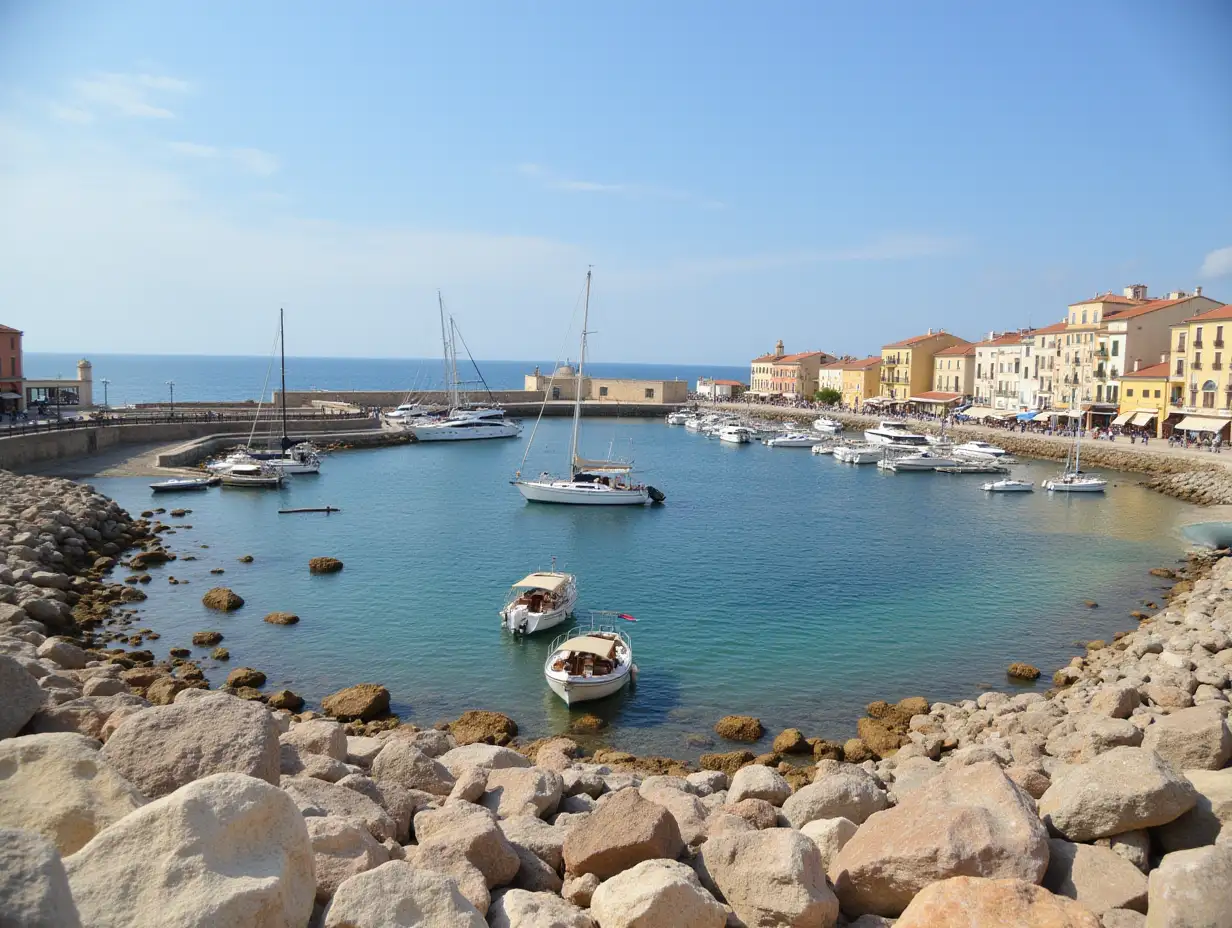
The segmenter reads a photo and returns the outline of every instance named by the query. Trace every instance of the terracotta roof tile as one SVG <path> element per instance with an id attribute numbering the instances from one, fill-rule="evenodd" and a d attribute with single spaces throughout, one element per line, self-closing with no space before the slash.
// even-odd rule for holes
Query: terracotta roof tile
<path id="1" fill-rule="evenodd" d="M 1185 322 L 1202 321 L 1209 319 L 1215 320 L 1226 319 L 1232 319 L 1232 305 L 1224 305 L 1185 320 Z"/>
<path id="2" fill-rule="evenodd" d="M 866 370 L 881 364 L 883 359 L 879 356 L 871 356 L 861 360 L 848 362 L 845 366 L 845 370 Z"/>
<path id="3" fill-rule="evenodd" d="M 787 355 L 773 360 L 777 363 L 792 363 L 815 356 L 830 357 L 826 352 L 818 351 L 806 351 Z"/>
<path id="4" fill-rule="evenodd" d="M 1030 336 L 1054 334 L 1064 332 L 1067 328 L 1067 322 L 1061 321 L 1027 333 Z"/>
<path id="5" fill-rule="evenodd" d="M 939 331 L 931 334 L 927 333 L 887 344 L 882 347 L 886 348 L 907 347 L 935 338 L 946 335 L 950 335 L 953 333 L 947 333 L 943 331 Z"/>
<path id="6" fill-rule="evenodd" d="M 1091 298 L 1082 300 L 1069 304 L 1069 307 L 1096 303 L 1111 303 L 1129 305 L 1136 305 L 1145 301 L 1125 297 L 1109 291 Z"/>
<path id="7" fill-rule="evenodd" d="M 23 334 L 20 330 L 10 327 L 6 325 L 0 324 L 0 332 L 16 334 Z"/>
<path id="8" fill-rule="evenodd" d="M 965 343 L 946 348 L 936 352 L 935 357 L 943 357 L 970 356 L 975 354 L 976 343 Z"/>
<path id="9" fill-rule="evenodd" d="M 1151 366 L 1142 368 L 1137 371 L 1124 372 L 1121 376 L 1122 379 L 1133 378 L 1149 378 L 1158 379 L 1162 378 L 1166 379 L 1169 375 L 1170 363 L 1165 361 Z"/>

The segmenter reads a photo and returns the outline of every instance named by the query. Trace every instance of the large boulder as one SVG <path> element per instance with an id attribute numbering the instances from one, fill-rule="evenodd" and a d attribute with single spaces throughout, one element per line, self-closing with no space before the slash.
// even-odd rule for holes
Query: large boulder
<path id="1" fill-rule="evenodd" d="M 1221 771 L 1188 770 L 1183 773 L 1197 791 L 1197 802 L 1191 809 L 1171 822 L 1154 830 L 1160 845 L 1165 852 L 1189 849 L 1215 843 L 1226 830 L 1232 834 L 1232 767 Z"/>
<path id="2" fill-rule="evenodd" d="M 115 770 L 100 753 L 98 742 L 78 734 L 48 733 L 0 741 L 0 826 L 23 829 L 41 834 L 53 842 L 63 856 L 75 853 L 100 831 L 146 803 L 146 797 Z"/>
<path id="3" fill-rule="evenodd" d="M 236 773 L 221 773 L 203 778 L 144 806 L 99 833 L 87 845 L 64 861 L 72 892 L 84 924 L 96 928 L 186 928 L 219 924 L 237 928 L 303 928 L 312 912 L 315 889 L 312 848 L 306 827 L 293 802 L 280 790 L 259 779 Z"/>
<path id="4" fill-rule="evenodd" d="M 322 917 L 322 928 L 488 928 L 484 918 L 474 906 L 463 897 L 455 880 L 437 872 L 417 868 L 403 861 L 395 860 L 345 880 L 339 887 Z"/>
<path id="5" fill-rule="evenodd" d="M 1020 879 L 1035 883 L 1042 879 L 1048 860 L 1047 834 L 1036 813 L 1034 802 L 991 762 L 951 768 L 906 796 L 898 806 L 872 815 L 832 861 L 836 890 L 846 912 L 856 915 L 868 913 L 891 917 L 901 914 L 914 895 L 930 883 L 956 876 L 980 876 L 997 879 Z"/>
<path id="6" fill-rule="evenodd" d="M 723 928 L 727 921 L 725 908 L 704 889 L 695 872 L 684 864 L 675 861 L 655 859 L 645 861 L 606 880 L 592 894 L 589 910 L 602 928 Z"/>
<path id="7" fill-rule="evenodd" d="M 1232 925 L 1232 845 L 1222 844 L 1166 854 L 1156 869 L 1150 873 L 1147 928 L 1227 928 Z"/>
<path id="8" fill-rule="evenodd" d="M 563 866 L 563 843 L 567 833 L 566 829 L 552 826 L 537 818 L 529 816 L 521 816 L 513 818 L 500 820 L 498 826 L 514 849 L 523 848 L 534 854 L 555 871 L 560 871 Z"/>
<path id="9" fill-rule="evenodd" d="M 1142 748 L 1120 747 L 1098 756 L 1088 763 L 1056 771 L 1048 789 L 1039 800 L 1039 814 L 1056 834 L 1071 841 L 1088 842 L 1097 838 L 1170 822 L 1194 806 L 1198 797 L 1192 785 L 1154 752 Z"/>
<path id="10" fill-rule="evenodd" d="M 59 853 L 51 843 L 39 835 L 18 829 L 0 828 L 0 924 L 8 928 L 82 928 Z"/>
<path id="11" fill-rule="evenodd" d="M 348 753 L 348 739 L 342 724 L 324 719 L 313 719 L 292 725 L 290 729 L 279 737 L 281 743 L 295 746 L 299 751 L 329 757 L 339 761 L 346 761 Z"/>
<path id="12" fill-rule="evenodd" d="M 69 670 L 79 670 L 84 668 L 89 658 L 85 651 L 69 641 L 57 638 L 48 638 L 37 647 L 37 653 L 39 657 L 53 662 L 63 668 Z"/>
<path id="13" fill-rule="evenodd" d="M 292 777 L 282 781 L 282 788 L 305 817 L 340 817 L 363 824 L 377 841 L 383 841 L 389 838 L 397 838 L 398 830 L 396 820 L 371 798 L 340 783 L 332 783 L 309 777 Z"/>
<path id="14" fill-rule="evenodd" d="M 470 745 L 454 748 L 440 755 L 438 759 L 454 777 L 460 776 L 462 771 L 470 766 L 489 770 L 512 767 L 532 767 L 530 759 L 508 748 L 477 743 Z"/>
<path id="15" fill-rule="evenodd" d="M 462 746 L 477 743 L 484 743 L 505 746 L 518 734 L 518 727 L 515 721 L 502 713 L 483 710 L 471 710 L 466 712 L 455 721 L 449 724 L 448 731 L 455 738 L 457 745 Z"/>
<path id="16" fill-rule="evenodd" d="M 385 716 L 389 713 L 390 694 L 384 686 L 372 683 L 363 683 L 348 687 L 325 697 L 322 702 L 322 707 L 325 714 L 341 721 L 368 721 Z"/>
<path id="17" fill-rule="evenodd" d="M 817 845 L 821 857 L 823 869 L 829 874 L 833 863 L 842 849 L 856 833 L 858 827 L 848 819 L 839 817 L 830 819 L 818 819 L 807 823 L 799 831 Z"/>
<path id="18" fill-rule="evenodd" d="M 784 802 L 792 793 L 790 784 L 775 770 L 760 764 L 755 764 L 739 769 L 731 780 L 727 802 L 733 804 L 747 798 L 762 799 L 777 807 L 782 806 Z"/>
<path id="19" fill-rule="evenodd" d="M 491 770 L 486 777 L 486 790 L 481 798 L 482 804 L 502 819 L 526 815 L 545 817 L 553 813 L 560 801 L 562 790 L 562 778 L 557 772 L 541 767 L 525 768 L 500 768 Z"/>
<path id="20" fill-rule="evenodd" d="M 406 789 L 420 790 L 440 796 L 448 796 L 454 785 L 454 778 L 446 767 L 405 740 L 393 739 L 388 741 L 372 762 L 372 776 L 380 782 L 394 783 Z"/>
<path id="21" fill-rule="evenodd" d="M 644 798 L 666 809 L 672 816 L 676 823 L 683 841 L 688 845 L 695 845 L 705 840 L 709 811 L 699 798 L 690 792 L 664 785 L 647 787 L 644 782 L 638 791 Z"/>
<path id="22" fill-rule="evenodd" d="M 6 654 L 0 654 L 0 693 L 4 694 L 0 702 L 0 738 L 10 738 L 16 735 L 42 706 L 47 694 L 20 662 Z"/>
<path id="23" fill-rule="evenodd" d="M 187 700 L 182 694 L 174 704 L 143 709 L 125 718 L 103 746 L 102 754 L 123 777 L 151 798 L 163 797 L 190 782 L 215 773 L 232 772 L 247 774 L 277 785 L 280 773 L 279 729 L 272 716 L 262 705 L 223 694 L 203 693 Z"/>
<path id="24" fill-rule="evenodd" d="M 468 803 L 454 803 L 435 810 L 420 811 L 414 818 L 413 826 L 421 851 L 425 853 L 424 866 L 432 866 L 431 861 L 442 858 L 462 858 L 480 873 L 488 890 L 506 885 L 514 879 L 520 867 L 520 860 L 491 813 L 485 809 Z"/>
<path id="25" fill-rule="evenodd" d="M 614 794 L 577 826 L 570 829 L 563 846 L 566 869 L 576 877 L 592 872 L 601 879 L 606 879 L 643 861 L 656 858 L 675 859 L 684 847 L 677 824 L 671 814 L 660 806 L 646 800 L 634 789 L 626 789 Z"/>
<path id="26" fill-rule="evenodd" d="M 552 893 L 542 892 L 531 892 L 520 889 L 512 889 L 501 893 L 495 898 L 487 915 L 488 928 L 596 928 L 594 920 L 582 909 Z"/>
<path id="27" fill-rule="evenodd" d="M 858 825 L 866 821 L 871 815 L 888 807 L 889 801 L 886 792 L 868 772 L 854 765 L 838 765 L 830 773 L 819 770 L 813 783 L 804 786 L 786 799 L 782 805 L 784 815 L 794 828 L 800 829 L 808 822 L 818 819 L 846 818 Z"/>
<path id="28" fill-rule="evenodd" d="M 729 715 L 722 718 L 716 723 L 714 730 L 721 737 L 729 740 L 752 743 L 757 741 L 764 735 L 765 731 L 760 719 L 751 716 Z"/>
<path id="29" fill-rule="evenodd" d="M 990 928 L 995 925 L 1010 928 L 1101 928 L 1100 919 L 1083 905 L 1070 899 L 1054 895 L 1047 890 L 1026 881 L 1009 879 L 999 880 L 959 876 L 931 884 L 919 892 L 894 924 L 895 928 Z"/>
<path id="30" fill-rule="evenodd" d="M 838 914 L 839 903 L 828 883 L 817 846 L 799 832 L 777 828 L 757 832 L 724 834 L 712 837 L 703 845 L 696 863 L 707 886 L 714 889 L 731 907 L 741 922 L 747 925 L 790 926 L 797 928 L 831 928 Z"/>
<path id="31" fill-rule="evenodd" d="M 1143 748 L 1152 750 L 1178 770 L 1200 769 L 1218 770 L 1225 766 L 1232 757 L 1232 734 L 1221 712 L 1211 703 L 1174 712 L 1159 719 L 1147 729 L 1142 744 Z"/>
<path id="32" fill-rule="evenodd" d="M 377 841 L 361 823 L 338 817 L 327 816 L 323 817 L 310 817 L 305 820 L 313 851 L 317 901 L 324 903 L 332 897 L 343 882 L 350 877 L 381 865 L 389 860 L 389 853 L 385 846 Z"/>
<path id="33" fill-rule="evenodd" d="M 1053 839 L 1049 841 L 1050 857 L 1042 885 L 1055 894 L 1075 899 L 1097 914 L 1116 908 L 1130 909 L 1145 913 L 1147 898 L 1147 878 L 1137 867 L 1115 851 L 1108 848 L 1073 843 L 1060 839 Z"/>

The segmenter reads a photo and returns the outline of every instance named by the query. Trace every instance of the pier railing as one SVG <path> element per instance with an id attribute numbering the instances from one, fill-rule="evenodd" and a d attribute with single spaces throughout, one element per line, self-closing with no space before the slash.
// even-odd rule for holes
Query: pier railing
<path id="1" fill-rule="evenodd" d="M 255 410 L 251 412 L 244 411 L 171 413 L 167 412 L 121 415 L 99 415 L 85 417 L 13 422 L 0 420 L 0 438 L 41 433 L 137 425 L 234 422 L 251 424 L 255 421 L 273 424 L 281 422 L 281 413 L 263 411 L 258 415 Z M 368 413 L 330 412 L 319 410 L 287 410 L 287 420 L 297 422 L 308 420 L 360 420 L 369 418 Z"/>

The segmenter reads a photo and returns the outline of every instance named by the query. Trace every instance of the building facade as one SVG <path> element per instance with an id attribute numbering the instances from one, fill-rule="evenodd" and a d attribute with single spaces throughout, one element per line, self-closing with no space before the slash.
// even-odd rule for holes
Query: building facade
<path id="1" fill-rule="evenodd" d="M 28 409 L 35 408 L 42 412 L 50 412 L 53 408 L 76 407 L 93 407 L 92 363 L 83 359 L 77 362 L 77 376 L 75 380 L 26 378 L 23 382 L 24 407 Z"/>
<path id="2" fill-rule="evenodd" d="M 15 328 L 0 324 L 0 412 L 17 412 L 24 409 L 22 332 Z"/>
<path id="3" fill-rule="evenodd" d="M 843 369 L 842 392 L 842 405 L 852 409 L 860 409 L 866 400 L 880 395 L 880 377 L 882 360 L 880 356 L 872 356 L 864 359 L 846 362 Z"/>
<path id="4" fill-rule="evenodd" d="M 1020 377 L 1020 405 L 1028 409 L 1043 410 L 1053 406 L 1055 386 L 1066 323 L 1062 322 L 1028 332 L 1023 337 L 1023 371 Z"/>
<path id="5" fill-rule="evenodd" d="M 1216 434 L 1229 441 L 1229 423 L 1232 419 L 1232 357 L 1228 351 L 1228 339 L 1232 337 L 1232 306 L 1222 306 L 1191 317 L 1171 326 L 1171 347 L 1169 361 L 1168 398 L 1167 418 L 1163 424 L 1162 434 L 1167 435 L 1174 431 Z"/>
<path id="6" fill-rule="evenodd" d="M 999 333 L 989 333 L 989 337 L 976 345 L 975 358 L 974 393 L 977 403 L 997 411 L 1019 411 L 1021 407 L 1022 381 L 1025 367 L 1027 343 L 1023 340 L 1031 335 L 1030 330 Z"/>
<path id="7" fill-rule="evenodd" d="M 831 361 L 821 364 L 818 370 L 818 381 L 817 390 L 832 390 L 841 394 L 843 387 L 843 377 L 845 365 L 850 359 Z"/>
<path id="8" fill-rule="evenodd" d="M 975 344 L 966 343 L 939 350 L 934 357 L 934 372 L 931 390 L 935 392 L 951 393 L 963 397 L 970 397 L 974 395 Z"/>
<path id="9" fill-rule="evenodd" d="M 937 352 L 955 345 L 966 343 L 964 339 L 941 330 L 934 332 L 930 329 L 925 334 L 884 345 L 881 353 L 880 396 L 894 401 L 905 402 L 914 394 L 921 394 L 930 390 L 934 372 L 934 360 Z"/>
<path id="10" fill-rule="evenodd" d="M 659 404 L 682 404 L 688 401 L 688 382 L 681 380 L 652 380 L 617 378 L 602 378 L 583 376 L 581 384 L 583 401 Z M 549 401 L 572 401 L 577 397 L 578 382 L 576 369 L 569 365 L 563 365 L 547 376 L 537 369 L 524 377 L 524 390 L 544 393 Z"/>
<path id="11" fill-rule="evenodd" d="M 1117 415 L 1112 424 L 1127 430 L 1145 430 L 1156 437 L 1163 437 L 1164 426 L 1167 419 L 1170 396 L 1169 385 L 1170 365 L 1166 359 L 1161 362 L 1124 373 L 1121 377 L 1122 387 Z"/>
<path id="12" fill-rule="evenodd" d="M 743 394 L 747 388 L 742 382 L 734 380 L 722 380 L 707 378 L 699 378 L 697 385 L 697 393 L 704 398 L 717 401 L 729 400 L 737 398 Z"/>

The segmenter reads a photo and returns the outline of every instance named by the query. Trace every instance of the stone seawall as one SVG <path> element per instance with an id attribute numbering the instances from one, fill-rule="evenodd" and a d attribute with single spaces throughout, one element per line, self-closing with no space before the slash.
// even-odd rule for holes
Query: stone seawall
<path id="1" fill-rule="evenodd" d="M 1202 459 L 1128 444 L 1089 440 L 1082 444 L 1083 467 L 1104 468 L 1146 475 L 1142 485 L 1170 496 L 1202 505 L 1232 505 L 1232 458 L 1226 466 L 1220 458 Z M 965 425 L 948 428 L 948 434 L 958 442 L 977 440 L 991 441 L 1015 455 L 1063 462 L 1072 444 L 1071 440 L 1060 436 L 1045 436 L 986 427 Z M 788 421 L 808 425 L 823 415 L 841 422 L 848 431 L 858 431 L 878 425 L 879 417 L 839 412 L 807 410 L 751 404 L 721 404 L 710 408 L 725 412 L 736 412 L 774 420 Z M 940 429 L 933 423 L 911 420 L 912 427 L 924 432 L 937 433 Z"/>

